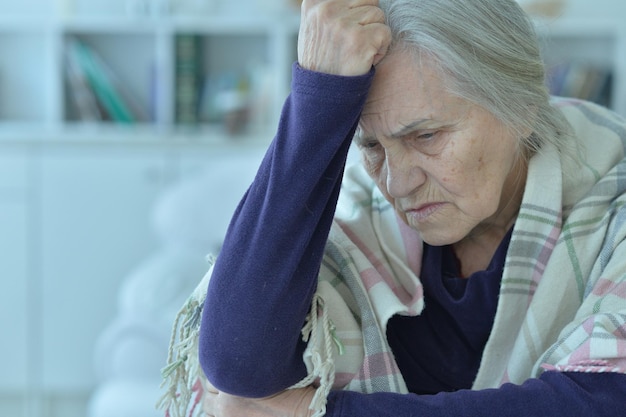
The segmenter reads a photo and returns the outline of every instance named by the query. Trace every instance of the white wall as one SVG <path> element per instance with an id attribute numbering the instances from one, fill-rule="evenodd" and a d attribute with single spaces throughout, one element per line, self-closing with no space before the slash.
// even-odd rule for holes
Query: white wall
<path id="1" fill-rule="evenodd" d="M 585 18 L 597 18 L 612 17 L 621 15 L 626 17 L 626 3 L 622 0 L 567 0 L 563 16 Z"/>
<path id="2" fill-rule="evenodd" d="M 626 2 L 619 0 L 597 0 L 593 1 L 589 0 L 517 0 L 522 6 L 531 9 L 538 9 L 559 10 L 559 15 L 565 17 L 590 19 L 597 18 L 602 18 L 620 15 L 626 16 Z"/>

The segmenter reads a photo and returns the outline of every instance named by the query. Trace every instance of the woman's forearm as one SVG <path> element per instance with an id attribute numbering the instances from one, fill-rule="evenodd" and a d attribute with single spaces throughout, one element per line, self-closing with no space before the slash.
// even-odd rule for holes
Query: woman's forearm
<path id="1" fill-rule="evenodd" d="M 404 415 L 438 417 L 474 417 L 478 416 L 535 417 L 557 416 L 578 417 L 618 417 L 624 415 L 624 399 L 626 395 L 626 375 L 609 373 L 601 374 L 546 372 L 538 379 L 531 379 L 521 385 L 506 384 L 500 388 L 477 391 L 465 390 L 434 395 L 395 394 L 391 393 L 365 394 L 343 391 L 331 393 L 327 407 L 326 417 L 384 417 Z"/>
<path id="2" fill-rule="evenodd" d="M 301 379 L 307 373 L 301 357 L 304 347 L 300 334 L 316 284 L 323 251 L 332 221 L 350 141 L 356 127 L 372 76 L 340 77 L 308 72 L 295 67 L 293 91 L 284 108 L 278 132 L 265 157 L 254 181 L 236 210 L 212 275 L 204 308 L 200 339 L 200 362 L 209 379 L 220 390 L 241 396 L 262 397 L 281 391 Z"/>

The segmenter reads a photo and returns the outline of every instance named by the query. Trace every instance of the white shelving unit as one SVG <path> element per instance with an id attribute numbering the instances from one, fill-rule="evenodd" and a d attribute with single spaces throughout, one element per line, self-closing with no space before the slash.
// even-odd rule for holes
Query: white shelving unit
<path id="1" fill-rule="evenodd" d="M 151 135 L 158 139 L 193 136 L 210 142 L 228 140 L 220 126 L 213 123 L 201 123 L 193 128 L 177 126 L 174 105 L 176 97 L 175 37 L 184 34 L 197 35 L 201 40 L 201 58 L 206 78 L 244 74 L 251 78 L 251 110 L 255 115 L 245 133 L 256 139 L 269 141 L 283 101 L 288 94 L 291 66 L 296 57 L 295 50 L 298 22 L 298 15 L 292 11 L 276 16 L 246 17 L 242 18 L 211 16 L 189 17 L 180 16 L 155 18 L 109 17 L 0 17 L 0 139 L 10 140 L 28 137 L 42 140 L 75 138 L 85 132 L 96 132 L 104 138 L 121 134 L 129 137 Z M 112 122 L 93 123 L 80 121 L 73 107 L 65 75 L 65 41 L 69 38 L 78 38 L 98 53 L 119 79 L 127 95 L 132 96 L 148 119 L 129 126 L 119 126 Z"/>

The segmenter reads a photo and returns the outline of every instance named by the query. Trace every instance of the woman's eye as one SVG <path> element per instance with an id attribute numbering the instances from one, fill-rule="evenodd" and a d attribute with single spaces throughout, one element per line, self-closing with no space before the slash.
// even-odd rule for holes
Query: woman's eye
<path id="1" fill-rule="evenodd" d="M 379 144 L 378 142 L 374 141 L 371 141 L 363 143 L 360 145 L 362 149 L 369 150 L 375 149 Z"/>
<path id="2" fill-rule="evenodd" d="M 369 141 L 358 144 L 366 167 L 371 171 L 378 167 L 380 163 L 384 158 L 384 151 L 382 145 L 377 141 Z"/>
<path id="3" fill-rule="evenodd" d="M 409 140 L 408 145 L 422 153 L 429 155 L 435 155 L 441 152 L 447 143 L 447 135 L 442 133 L 444 131 L 432 131 L 430 132 L 420 133 L 413 136 L 413 138 Z"/>
<path id="4" fill-rule="evenodd" d="M 430 133 L 425 133 L 417 135 L 416 138 L 416 139 L 423 140 L 428 140 L 434 137 L 435 136 L 435 132 L 428 132 Z"/>

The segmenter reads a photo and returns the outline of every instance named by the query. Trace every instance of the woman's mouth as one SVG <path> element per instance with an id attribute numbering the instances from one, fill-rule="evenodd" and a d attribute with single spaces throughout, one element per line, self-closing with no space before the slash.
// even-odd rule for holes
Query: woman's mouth
<path id="1" fill-rule="evenodd" d="M 405 211 L 406 216 L 409 221 L 417 222 L 421 222 L 425 220 L 444 206 L 444 203 L 436 202 L 438 203 L 430 203 L 422 205 L 416 208 L 410 209 Z"/>

